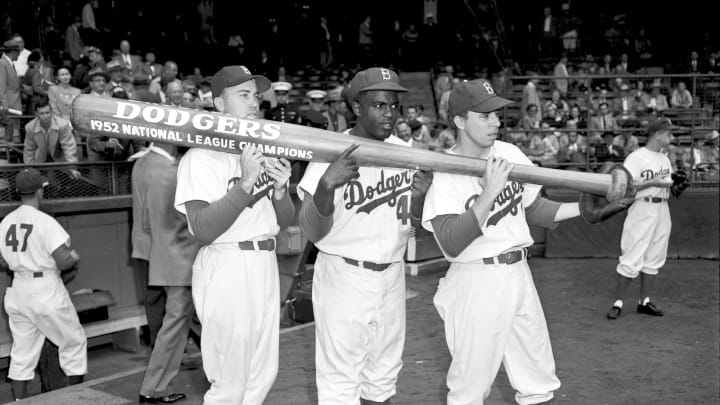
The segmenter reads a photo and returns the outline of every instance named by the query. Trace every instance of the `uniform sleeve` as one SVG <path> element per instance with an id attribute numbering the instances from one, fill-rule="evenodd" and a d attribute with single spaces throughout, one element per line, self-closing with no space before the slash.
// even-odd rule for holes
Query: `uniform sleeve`
<path id="1" fill-rule="evenodd" d="M 637 180 L 640 179 L 640 175 L 642 170 L 641 163 L 638 153 L 632 153 L 627 156 L 628 157 L 624 160 L 623 165 L 630 173 L 633 179 Z"/>
<path id="2" fill-rule="evenodd" d="M 59 247 L 62 245 L 70 245 L 70 236 L 55 219 L 48 215 L 43 215 L 43 229 L 37 231 L 42 232 L 41 237 L 42 242 L 46 251 L 51 254 Z"/>
<path id="3" fill-rule="evenodd" d="M 211 203 L 218 200 L 224 196 L 227 192 L 228 187 L 227 180 L 221 177 L 221 173 L 225 172 L 221 161 L 219 161 L 212 156 L 199 149 L 193 149 L 187 152 L 179 163 L 177 175 L 177 186 L 174 203 L 177 210 L 186 215 L 185 202 L 196 200 Z"/>
<path id="4" fill-rule="evenodd" d="M 467 190 L 463 190 L 451 176 L 457 176 L 443 173 L 435 173 L 433 181 L 426 195 L 423 209 L 422 224 L 423 228 L 434 233 L 432 222 L 433 218 L 442 215 L 454 214 L 458 215 L 462 214 L 467 210 L 464 205 L 467 197 Z"/>
<path id="5" fill-rule="evenodd" d="M 298 184 L 297 191 L 298 196 L 302 201 L 304 198 L 304 194 L 307 193 L 311 195 L 315 194 L 320 179 L 331 164 L 325 163 L 311 162 L 306 169 L 302 179 Z"/>

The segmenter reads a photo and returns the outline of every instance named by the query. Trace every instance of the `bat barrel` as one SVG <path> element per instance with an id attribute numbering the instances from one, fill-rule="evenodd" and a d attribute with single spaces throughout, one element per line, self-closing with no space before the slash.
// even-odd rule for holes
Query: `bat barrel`
<path id="1" fill-rule="evenodd" d="M 103 136 L 153 142 L 166 142 L 181 146 L 196 147 L 238 154 L 248 145 L 255 144 L 265 155 L 298 160 L 332 162 L 348 147 L 353 144 L 360 145 L 351 155 L 362 165 L 417 169 L 422 168 L 442 172 L 481 176 L 485 169 L 485 160 L 405 147 L 309 127 L 257 119 L 240 119 L 226 114 L 89 95 L 80 95 L 73 101 L 71 118 L 74 128 L 82 133 Z M 611 188 L 612 178 L 609 174 L 586 173 L 519 165 L 515 165 L 509 176 L 511 180 L 547 186 L 565 188 L 605 196 Z"/>

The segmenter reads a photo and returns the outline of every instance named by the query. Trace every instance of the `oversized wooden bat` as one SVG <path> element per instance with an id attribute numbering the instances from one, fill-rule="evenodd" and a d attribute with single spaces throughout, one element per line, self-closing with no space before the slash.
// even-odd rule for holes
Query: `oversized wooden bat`
<path id="1" fill-rule="evenodd" d="M 129 138 L 143 141 L 166 142 L 182 146 L 203 148 L 238 154 L 247 146 L 253 144 L 266 156 L 322 162 L 332 162 L 352 143 L 360 146 L 351 154 L 361 165 L 417 169 L 431 169 L 435 171 L 480 176 L 485 172 L 486 160 L 405 147 L 309 127 L 258 119 L 239 118 L 216 112 L 208 112 L 148 103 L 80 94 L 74 101 L 72 107 L 72 123 L 75 129 L 83 133 L 120 138 Z M 511 180 L 547 186 L 564 188 L 604 196 L 611 202 L 624 196 L 625 188 L 617 185 L 627 180 L 610 174 L 576 172 L 522 165 L 515 165 L 509 176 Z"/>

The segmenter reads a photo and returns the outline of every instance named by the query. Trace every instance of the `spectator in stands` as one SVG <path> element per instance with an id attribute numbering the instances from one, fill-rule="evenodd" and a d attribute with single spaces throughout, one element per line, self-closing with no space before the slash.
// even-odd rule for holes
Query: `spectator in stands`
<path id="1" fill-rule="evenodd" d="M 527 107 L 532 104 L 536 105 L 539 109 L 543 105 L 541 95 L 539 91 L 536 86 L 539 80 L 536 73 L 532 72 L 528 72 L 528 75 L 532 77 L 523 88 L 522 99 L 522 106 L 521 104 L 522 111 L 527 111 Z"/>
<path id="2" fill-rule="evenodd" d="M 449 98 L 452 88 L 461 81 L 457 78 L 453 78 L 451 82 L 451 86 L 449 90 L 446 91 L 441 95 L 438 108 L 439 122 L 445 125 L 449 125 L 447 114 L 448 115 Z"/>
<path id="3" fill-rule="evenodd" d="M 570 109 L 569 116 L 566 122 L 566 128 L 572 125 L 577 129 L 583 129 L 587 128 L 587 123 L 585 119 L 584 115 L 581 114 L 580 107 L 577 105 L 573 105 Z"/>
<path id="4" fill-rule="evenodd" d="M 579 35 L 578 30 L 581 26 L 581 22 L 577 15 L 572 11 L 568 2 L 566 2 L 561 5 L 562 13 L 559 23 L 559 32 L 561 33 L 563 48 L 566 52 L 574 53 L 578 47 L 578 39 Z"/>
<path id="5" fill-rule="evenodd" d="M 141 70 L 143 76 L 147 77 L 148 83 L 161 76 L 162 70 L 162 65 L 156 63 L 155 52 L 150 51 L 145 54 L 145 60 L 141 64 L 140 70 Z"/>
<path id="6" fill-rule="evenodd" d="M 622 150 L 623 156 L 627 156 L 632 152 L 639 149 L 639 143 L 637 137 L 628 131 L 625 131 L 620 134 L 614 137 L 613 144 L 617 146 Z"/>
<path id="7" fill-rule="evenodd" d="M 25 43 L 23 37 L 17 34 L 16 34 L 11 38 L 17 43 L 20 48 L 19 54 L 17 60 L 13 62 L 15 68 L 17 72 L 18 77 L 23 78 L 28 70 L 28 58 L 32 52 L 25 48 Z"/>
<path id="8" fill-rule="evenodd" d="M 434 150 L 446 153 L 450 151 L 456 143 L 455 132 L 451 127 L 447 127 L 440 132 L 437 137 L 436 144 L 437 148 Z"/>
<path id="9" fill-rule="evenodd" d="M 570 170 L 580 170 L 584 171 L 587 159 L 586 158 L 587 150 L 586 137 L 579 135 L 576 131 L 567 132 L 568 136 L 568 143 L 565 150 L 567 162 L 578 164 L 574 166 L 570 166 Z M 569 123 L 568 129 L 572 129 L 573 124 Z"/>
<path id="10" fill-rule="evenodd" d="M 77 162 L 77 144 L 72 132 L 70 122 L 53 114 L 48 98 L 42 97 L 35 106 L 35 118 L 25 125 L 25 137 L 23 151 L 23 163 L 30 164 L 49 162 Z M 76 179 L 80 176 L 80 172 L 74 168 L 70 168 L 70 175 Z"/>
<path id="11" fill-rule="evenodd" d="M 540 125 L 541 119 L 538 106 L 534 104 L 527 105 L 527 107 L 524 115 L 521 120 L 521 128 L 525 130 L 532 130 L 539 129 Z"/>
<path id="12" fill-rule="evenodd" d="M 120 54 L 113 59 L 125 66 L 126 71 L 125 71 L 128 76 L 128 82 L 131 84 L 147 84 L 148 80 L 148 77 L 144 71 L 142 62 L 140 56 L 130 54 L 130 43 L 126 40 L 122 40 L 120 43 Z"/>
<path id="13" fill-rule="evenodd" d="M 671 98 L 671 106 L 675 108 L 691 108 L 693 105 L 693 97 L 687 89 L 685 83 L 681 81 L 682 82 L 678 82 L 676 89 L 673 90 Z"/>
<path id="14" fill-rule="evenodd" d="M 70 121 L 71 106 L 72 102 L 81 92 L 81 90 L 70 85 L 71 75 L 69 69 L 63 66 L 57 69 L 57 84 L 49 87 L 48 92 L 50 107 L 54 114 L 66 120 Z"/>
<path id="15" fill-rule="evenodd" d="M 181 106 L 186 108 L 195 109 L 199 109 L 200 107 L 199 101 L 195 90 L 184 90 L 182 96 Z"/>
<path id="16" fill-rule="evenodd" d="M 563 114 L 559 112 L 557 107 L 553 102 L 547 105 L 545 112 L 546 113 L 541 122 L 541 129 L 544 125 L 548 128 L 556 129 L 565 127 L 565 120 Z"/>
<path id="17" fill-rule="evenodd" d="M 628 55 L 624 52 L 620 57 L 620 62 L 615 68 L 615 74 L 620 75 L 627 75 L 630 71 L 628 65 Z M 615 80 L 614 86 L 611 86 L 615 89 L 618 89 L 624 84 L 630 83 L 628 79 L 623 77 L 616 77 Z"/>
<path id="18" fill-rule="evenodd" d="M 432 146 L 434 142 L 431 136 L 428 128 L 417 119 L 413 119 L 407 122 L 411 130 L 412 146 L 418 148 L 424 149 L 428 149 Z"/>
<path id="19" fill-rule="evenodd" d="M 5 41 L 0 49 L 3 53 L 0 57 L 0 108 L 5 109 L 12 108 L 22 112 L 21 89 L 21 83 L 14 68 L 13 63 L 18 57 L 20 50 L 20 44 L 16 41 L 12 39 Z M 20 142 L 20 132 L 16 120 L 10 119 L 5 119 L 5 141 Z"/>
<path id="20" fill-rule="evenodd" d="M 329 30 L 327 25 L 327 21 L 326 17 L 322 16 L 320 18 L 320 24 L 318 28 L 318 36 L 316 40 L 319 46 L 320 65 L 324 70 L 333 63 L 333 56 L 332 37 Z"/>
<path id="21" fill-rule="evenodd" d="M 412 131 L 407 121 L 399 119 L 395 125 L 395 130 L 388 139 L 389 143 L 413 147 Z"/>
<path id="22" fill-rule="evenodd" d="M 371 28 L 371 17 L 367 16 L 360 25 L 358 33 L 358 42 L 359 48 L 361 52 L 361 58 L 359 61 L 361 65 L 372 65 L 372 61 L 373 47 L 374 41 L 373 36 L 374 34 Z"/>
<path id="23" fill-rule="evenodd" d="M 545 155 L 545 150 L 546 146 L 543 140 L 543 133 L 539 132 L 534 132 L 530 135 L 530 139 L 526 151 L 527 155 L 530 159 L 532 161 L 541 165 L 542 165 L 542 160 Z"/>
<path id="24" fill-rule="evenodd" d="M 563 98 L 559 90 L 554 90 L 551 94 L 551 100 L 546 101 L 544 110 L 546 111 L 551 104 L 554 105 L 557 110 L 558 115 L 562 118 L 565 119 L 569 113 L 570 109 L 568 104 Z"/>
<path id="25" fill-rule="evenodd" d="M 425 114 L 424 104 L 417 104 L 415 107 L 417 112 L 417 117 L 415 118 L 423 124 L 429 127 L 431 123 L 431 119 Z"/>
<path id="26" fill-rule="evenodd" d="M 711 52 L 708 56 L 708 58 L 705 64 L 707 73 L 720 73 L 720 51 L 716 52 Z"/>
<path id="27" fill-rule="evenodd" d="M 598 113 L 600 109 L 600 105 L 606 102 L 609 106 L 610 101 L 608 98 L 608 90 L 604 88 L 603 87 L 600 91 L 599 96 L 596 98 L 592 98 L 591 102 L 593 113 Z"/>
<path id="28" fill-rule="evenodd" d="M 619 162 L 623 160 L 623 152 L 621 148 L 613 143 L 614 139 L 613 133 L 609 132 L 605 132 L 601 141 L 595 144 L 594 151 L 594 156 L 599 163 L 608 161 Z"/>
<path id="29" fill-rule="evenodd" d="M 700 63 L 698 52 L 693 50 L 691 51 L 689 60 L 685 68 L 685 72 L 688 73 L 698 74 L 702 73 L 706 71 L 705 67 Z"/>
<path id="30" fill-rule="evenodd" d="M 54 84 L 54 67 L 49 61 L 41 57 L 41 60 L 35 65 L 35 69 L 29 70 L 23 80 L 23 87 L 27 89 L 29 96 L 26 108 L 29 108 L 28 112 L 34 111 L 34 107 L 40 97 L 47 97 L 49 87 Z"/>
<path id="31" fill-rule="evenodd" d="M 328 92 L 328 110 L 324 113 L 328 123 L 327 130 L 342 133 L 348 129 L 348 125 L 344 115 L 347 109 L 346 104 L 342 97 L 342 88 L 339 87 Z"/>
<path id="32" fill-rule="evenodd" d="M 540 52 L 544 55 L 551 56 L 555 54 L 558 40 L 557 25 L 556 19 L 552 14 L 552 9 L 549 7 L 545 7 L 543 11 L 544 15 L 540 31 L 541 33 Z"/>
<path id="33" fill-rule="evenodd" d="M 614 132 L 618 127 L 616 120 L 609 108 L 608 102 L 602 102 L 599 107 L 599 113 L 595 116 L 591 117 L 590 126 L 590 130 L 599 130 L 591 133 L 591 136 L 596 139 L 603 138 L 605 133 L 614 136 Z M 611 136 L 610 141 L 612 142 L 613 138 Z"/>
<path id="34" fill-rule="evenodd" d="M 553 76 L 560 77 L 569 77 L 568 73 L 567 64 L 568 60 L 567 55 L 563 54 L 558 62 L 555 66 L 553 72 Z M 556 78 L 554 81 L 556 90 L 562 95 L 565 96 L 568 91 L 568 80 Z"/>
<path id="35" fill-rule="evenodd" d="M 635 88 L 632 92 L 632 95 L 635 101 L 636 109 L 639 112 L 647 108 L 647 104 L 649 101 L 650 96 L 645 90 L 645 82 L 642 80 L 637 80 Z"/>
<path id="36" fill-rule="evenodd" d="M 160 77 L 154 78 L 149 87 L 149 91 L 156 94 L 159 94 L 162 101 L 164 104 L 166 101 L 166 95 L 162 90 L 168 85 L 166 84 L 177 79 L 178 69 L 178 65 L 173 61 L 166 61 L 164 65 Z"/>
<path id="37" fill-rule="evenodd" d="M 101 49 L 94 46 L 89 46 L 86 52 L 90 60 L 90 67 L 92 68 L 99 67 L 106 70 L 106 62 Z"/>
<path id="38" fill-rule="evenodd" d="M 644 29 L 640 29 L 637 34 L 634 40 L 634 50 L 638 60 L 640 67 L 645 67 L 649 65 L 652 60 L 653 56 L 652 51 L 652 45 L 650 41 L 647 37 Z"/>
<path id="39" fill-rule="evenodd" d="M 124 89 L 127 94 L 130 95 L 134 92 L 131 89 L 132 85 L 126 81 L 128 76 L 126 75 L 127 70 L 124 64 L 116 60 L 111 60 L 107 65 L 107 71 L 110 77 L 110 79 L 106 85 L 106 91 L 111 94 L 115 88 L 120 88 Z"/>
<path id="40" fill-rule="evenodd" d="M 441 98 L 444 94 L 452 89 L 453 85 L 453 76 L 454 70 L 452 65 L 447 65 L 441 73 L 439 73 L 434 86 L 434 90 L 437 103 L 440 103 Z"/>
<path id="41" fill-rule="evenodd" d="M 302 113 L 302 124 L 317 128 L 327 129 L 328 123 L 326 116 L 324 113 L 325 103 L 325 99 L 328 94 L 324 91 L 318 89 L 309 91 L 306 95 L 310 101 L 310 109 Z"/>
<path id="42" fill-rule="evenodd" d="M 80 34 L 79 29 L 81 25 L 81 21 L 80 17 L 76 15 L 73 21 L 67 28 L 65 34 L 65 52 L 67 52 L 75 62 L 78 62 L 82 56 L 84 45 L 82 38 Z"/>
<path id="43" fill-rule="evenodd" d="M 618 120 L 624 124 L 635 124 L 636 112 L 638 107 L 634 98 L 630 93 L 628 84 L 623 83 L 620 88 L 620 92 L 619 97 L 614 100 L 612 110 L 618 113 L 619 116 Z"/>
<path id="44" fill-rule="evenodd" d="M 182 106 L 183 96 L 184 90 L 182 84 L 179 80 L 175 80 L 168 83 L 165 90 L 166 98 L 166 104 L 173 106 Z"/>
<path id="45" fill-rule="evenodd" d="M 665 95 L 661 94 L 661 90 L 662 86 L 659 80 L 654 80 L 651 86 L 651 92 L 647 101 L 647 103 L 643 103 L 642 107 L 651 112 L 661 112 L 669 108 L 669 106 Z"/>

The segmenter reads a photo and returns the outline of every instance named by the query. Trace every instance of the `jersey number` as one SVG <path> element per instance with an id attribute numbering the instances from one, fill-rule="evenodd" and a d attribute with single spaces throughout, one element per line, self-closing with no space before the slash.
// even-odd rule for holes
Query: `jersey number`
<path id="1" fill-rule="evenodd" d="M 401 220 L 403 225 L 407 224 L 410 217 L 410 211 L 408 201 L 408 194 L 403 194 L 405 195 L 400 196 L 398 200 L 396 205 L 396 209 L 397 219 Z"/>
<path id="2" fill-rule="evenodd" d="M 11 247 L 13 252 L 17 252 L 19 243 L 17 236 L 16 225 L 12 224 L 9 228 L 6 235 L 5 240 L 6 246 Z M 20 251 L 25 252 L 27 248 L 27 242 L 33 228 L 33 224 L 20 224 L 19 226 L 24 232 L 22 244 Z"/>

